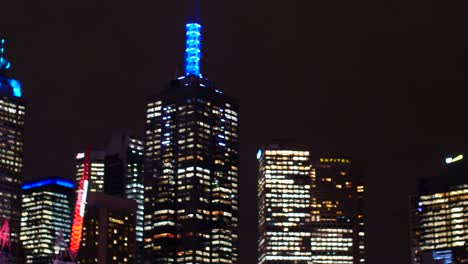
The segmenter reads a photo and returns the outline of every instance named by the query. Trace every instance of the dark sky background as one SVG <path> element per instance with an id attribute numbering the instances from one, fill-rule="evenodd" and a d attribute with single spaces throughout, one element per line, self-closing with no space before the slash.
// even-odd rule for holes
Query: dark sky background
<path id="1" fill-rule="evenodd" d="M 226 93 L 241 99 L 241 264 L 256 264 L 256 167 L 255 154 L 257 146 L 278 138 L 290 138 L 309 147 L 314 154 L 337 152 L 350 155 L 364 164 L 366 170 L 369 264 L 409 264 L 408 233 L 408 195 L 414 191 L 416 178 L 441 173 L 441 161 L 446 152 L 468 150 L 467 98 L 468 42 L 466 9 L 463 0 L 381 0 L 221 1 L 203 0 L 200 8 L 204 34 L 202 70 L 205 76 L 215 81 Z M 145 98 L 160 91 L 167 81 L 183 71 L 184 28 L 187 13 L 184 1 L 124 0 L 86 0 L 74 1 L 52 0 L 1 0 L 0 5 L 0 34 L 7 38 L 7 53 L 13 64 L 13 74 L 22 81 L 24 94 L 28 102 L 25 153 L 25 179 L 48 175 L 72 176 L 73 170 L 73 153 L 90 145 L 104 144 L 112 128 L 129 127 L 139 134 L 143 134 Z"/>

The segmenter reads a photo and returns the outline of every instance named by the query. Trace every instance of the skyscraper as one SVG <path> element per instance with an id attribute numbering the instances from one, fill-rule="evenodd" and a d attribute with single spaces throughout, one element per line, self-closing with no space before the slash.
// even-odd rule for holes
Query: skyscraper
<path id="1" fill-rule="evenodd" d="M 365 263 L 365 252 L 366 248 L 365 239 L 364 188 L 363 179 L 363 174 L 350 158 L 339 156 L 326 156 L 313 163 L 312 180 L 311 193 L 312 191 L 311 212 L 311 241 L 312 263 L 317 264 L 333 263 L 336 264 L 352 264 Z"/>
<path id="2" fill-rule="evenodd" d="M 468 231 L 467 227 L 468 219 L 468 163 L 463 159 L 463 155 L 456 155 L 446 159 L 446 163 L 448 171 L 448 175 L 438 176 L 430 178 L 424 178 L 419 180 L 417 194 L 411 198 L 410 212 L 411 220 L 411 234 L 410 241 L 412 258 L 411 264 L 424 264 L 441 263 L 445 264 L 458 263 L 468 263 Z"/>
<path id="3" fill-rule="evenodd" d="M 25 115 L 25 104 L 22 98 L 22 93 L 20 81 L 10 77 L 9 72 L 11 64 L 4 56 L 5 47 L 4 49 L 5 39 L 0 38 L 0 197 L 0 227 L 8 223 L 10 233 L 7 238 L 11 241 L 11 249 L 15 254 L 19 249 L 19 239 L 21 208 L 21 191 L 22 179 L 23 157 L 23 145 L 24 139 L 23 134 Z M 10 249 L 0 248 L 0 255 L 3 255 L 2 251 Z"/>
<path id="4" fill-rule="evenodd" d="M 238 263 L 238 222 L 239 134 L 239 108 L 238 101 L 226 95 L 210 81 L 202 76 L 199 65 L 200 59 L 201 25 L 194 23 L 186 24 L 186 52 L 185 75 L 169 83 L 165 90 L 147 100 L 145 151 L 146 155 L 145 176 L 145 249 L 153 263 Z"/>
<path id="5" fill-rule="evenodd" d="M 311 189 L 311 169 L 309 152 L 302 149 L 281 145 L 272 145 L 259 149 L 257 156 L 259 166 L 258 179 L 258 264 L 308 264 L 312 260 L 311 247 L 311 231 L 308 226 L 310 219 Z"/>
<path id="6" fill-rule="evenodd" d="M 137 263 L 141 263 L 143 258 L 143 242 L 144 220 L 144 180 L 143 176 L 144 156 L 144 146 L 143 141 L 137 139 L 130 135 L 129 131 L 121 129 L 112 131 L 111 138 L 106 150 L 104 192 L 108 194 L 136 201 L 137 204 L 136 219 Z"/>
<path id="7" fill-rule="evenodd" d="M 80 248 L 78 252 L 78 260 L 80 264 L 101 263 L 113 263 L 122 264 L 127 263 L 132 264 L 136 262 L 136 239 L 135 235 L 136 215 L 136 202 L 131 200 L 117 197 L 98 192 L 91 192 L 88 196 L 86 205 L 84 222 Z"/>
<path id="8" fill-rule="evenodd" d="M 89 154 L 89 166 L 90 164 L 89 171 L 89 192 L 104 192 L 104 183 L 105 161 L 105 156 L 106 154 L 104 150 L 98 149 L 93 149 L 88 152 Z M 84 165 L 85 157 L 85 153 L 81 152 L 76 154 L 75 163 L 76 168 L 76 172 L 75 183 L 79 182 L 83 174 Z"/>
<path id="9" fill-rule="evenodd" d="M 69 242 L 72 219 L 71 215 L 73 206 L 72 201 L 74 185 L 71 180 L 58 177 L 48 177 L 26 183 L 22 186 L 23 193 L 22 204 L 23 209 L 21 223 L 21 239 L 25 252 L 25 263 L 43 264 L 51 264 L 54 256 L 58 254 L 60 249 L 54 249 L 56 240 L 62 236 L 65 243 Z"/>
<path id="10" fill-rule="evenodd" d="M 297 263 L 306 264 L 312 263 L 317 264 L 352 264 L 365 263 L 365 241 L 364 188 L 362 174 L 356 168 L 351 166 L 351 159 L 344 157 L 324 157 L 315 162 L 311 161 L 309 151 L 283 144 L 274 144 L 260 149 L 257 154 L 259 165 L 258 190 L 258 208 L 259 212 L 258 233 L 258 263 L 273 264 Z"/>

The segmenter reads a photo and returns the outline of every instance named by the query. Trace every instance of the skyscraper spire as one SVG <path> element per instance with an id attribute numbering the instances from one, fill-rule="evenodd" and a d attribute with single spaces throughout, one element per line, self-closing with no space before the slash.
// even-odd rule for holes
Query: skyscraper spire
<path id="1" fill-rule="evenodd" d="M 6 40 L 5 39 L 0 37 L 0 94 L 3 90 L 3 92 L 12 93 L 14 97 L 20 97 L 22 96 L 21 87 L 21 83 L 17 80 L 8 76 L 7 72 L 10 68 L 11 67 L 11 63 L 6 59 L 4 54 L 5 52 L 5 44 Z"/>
<path id="2" fill-rule="evenodd" d="M 200 70 L 201 48 L 201 25 L 197 23 L 190 23 L 186 25 L 186 38 L 185 61 L 185 75 L 187 76 L 191 75 L 195 75 L 199 77 L 203 77 Z"/>
<path id="3" fill-rule="evenodd" d="M 185 61 L 185 76 L 194 75 L 199 77 L 203 77 L 200 70 L 201 50 L 201 26 L 199 22 L 199 0 L 189 0 L 185 3 L 187 3 L 188 12 L 186 28 L 186 38 Z"/>
<path id="4" fill-rule="evenodd" d="M 11 63 L 6 59 L 4 55 L 5 49 L 5 42 L 6 42 L 4 38 L 0 38 L 0 71 L 4 71 L 8 70 L 11 66 Z"/>

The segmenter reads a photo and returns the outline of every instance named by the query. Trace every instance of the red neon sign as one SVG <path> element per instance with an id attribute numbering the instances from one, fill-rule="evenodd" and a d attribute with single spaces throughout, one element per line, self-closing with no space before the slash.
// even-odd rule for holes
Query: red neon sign
<path id="1" fill-rule="evenodd" d="M 9 249 L 10 253 L 12 249 L 11 245 L 10 234 L 9 225 L 9 221 L 8 219 L 4 221 L 3 225 L 0 230 L 0 250 L 4 250 L 5 248 L 5 247 Z"/>
<path id="2" fill-rule="evenodd" d="M 78 251 L 80 245 L 83 227 L 83 221 L 85 209 L 87 195 L 89 183 L 89 171 L 90 167 L 89 154 L 88 150 L 84 156 L 83 169 L 83 173 L 81 178 L 79 184 L 77 191 L 77 195 L 74 213 L 71 235 L 70 240 L 70 251 L 74 258 L 76 258 Z"/>

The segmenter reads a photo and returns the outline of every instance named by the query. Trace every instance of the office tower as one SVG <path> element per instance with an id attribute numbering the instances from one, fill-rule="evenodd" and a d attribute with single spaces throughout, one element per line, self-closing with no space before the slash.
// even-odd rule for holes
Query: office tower
<path id="1" fill-rule="evenodd" d="M 467 249 L 468 233 L 467 225 L 468 221 L 468 163 L 463 159 L 463 155 L 456 155 L 446 159 L 446 163 L 448 175 L 438 176 L 419 180 L 417 194 L 411 198 L 410 212 L 411 218 L 411 241 L 410 239 L 412 258 L 411 263 L 416 264 L 449 263 L 468 263 L 468 253 Z"/>
<path id="2" fill-rule="evenodd" d="M 73 206 L 72 201 L 74 185 L 72 181 L 59 177 L 48 177 L 26 183 L 22 186 L 23 193 L 22 204 L 23 211 L 22 212 L 20 237 L 25 253 L 25 263 L 43 264 L 50 264 L 55 256 L 61 249 L 54 248 L 56 240 L 62 236 L 65 242 L 69 241 L 70 230 L 72 221 L 71 214 Z"/>
<path id="3" fill-rule="evenodd" d="M 137 204 L 136 219 L 137 263 L 142 263 L 143 257 L 144 206 L 144 180 L 143 176 L 144 156 L 143 141 L 137 139 L 130 135 L 129 131 L 120 129 L 113 132 L 106 150 L 105 167 L 105 180 L 104 187 L 105 193 L 136 201 Z"/>
<path id="4" fill-rule="evenodd" d="M 325 156 L 313 163 L 311 193 L 312 191 L 311 210 L 311 223 L 310 221 L 312 263 L 317 264 L 327 263 L 340 264 L 352 264 L 365 263 L 365 252 L 366 248 L 365 239 L 365 232 L 364 195 L 363 175 L 359 168 L 350 158 L 338 156 Z"/>
<path id="5" fill-rule="evenodd" d="M 80 248 L 78 252 L 78 260 L 80 264 L 93 263 L 136 263 L 136 239 L 135 235 L 136 221 L 136 211 L 137 205 L 135 201 L 108 195 L 103 193 L 95 192 L 90 192 L 87 198 L 87 202 L 85 212 L 83 230 Z"/>
<path id="6" fill-rule="evenodd" d="M 311 232 L 308 226 L 310 217 L 311 189 L 311 169 L 309 151 L 284 145 L 270 145 L 259 150 L 257 156 L 259 166 L 258 179 L 258 264 L 308 264 L 312 260 L 311 247 Z"/>
<path id="7" fill-rule="evenodd" d="M 89 155 L 89 188 L 88 186 L 90 192 L 104 192 L 104 182 L 105 160 L 105 155 L 106 155 L 104 150 L 97 149 L 93 149 L 88 151 Z M 76 168 L 76 172 L 75 183 L 79 182 L 83 174 L 84 163 L 85 159 L 85 152 L 81 152 L 76 154 L 75 163 Z"/>
<path id="8" fill-rule="evenodd" d="M 7 240 L 11 243 L 11 247 L 4 247 L 0 245 L 0 257 L 8 255 L 10 260 L 12 255 L 19 252 L 19 239 L 21 208 L 21 192 L 22 178 L 23 156 L 23 144 L 24 140 L 23 135 L 25 115 L 25 104 L 23 100 L 21 86 L 20 82 L 10 76 L 9 71 L 11 67 L 11 63 L 7 60 L 4 54 L 5 39 L 0 38 L 0 197 L 0 227 L 4 226 L 9 228 L 9 235 L 2 236 L 1 240 Z"/>
<path id="9" fill-rule="evenodd" d="M 146 156 L 145 173 L 145 250 L 153 263 L 238 263 L 238 224 L 239 130 L 238 116 L 239 110 L 238 101 L 226 95 L 210 81 L 202 76 L 199 65 L 200 57 L 201 25 L 193 23 L 186 25 L 187 33 L 185 75 L 169 83 L 165 90 L 147 101 L 145 150 Z"/>

